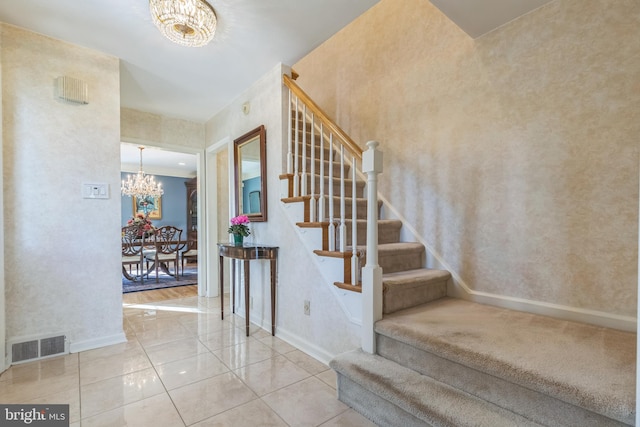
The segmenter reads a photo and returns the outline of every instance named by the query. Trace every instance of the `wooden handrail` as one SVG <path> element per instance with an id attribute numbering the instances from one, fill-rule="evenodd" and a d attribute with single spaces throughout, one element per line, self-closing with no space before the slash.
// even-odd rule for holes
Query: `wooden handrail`
<path id="1" fill-rule="evenodd" d="M 291 91 L 299 99 L 322 121 L 329 131 L 336 135 L 341 141 L 344 146 L 359 160 L 361 160 L 363 151 L 334 121 L 330 119 L 326 113 L 287 75 L 284 73 L 283 78 L 284 83 Z"/>

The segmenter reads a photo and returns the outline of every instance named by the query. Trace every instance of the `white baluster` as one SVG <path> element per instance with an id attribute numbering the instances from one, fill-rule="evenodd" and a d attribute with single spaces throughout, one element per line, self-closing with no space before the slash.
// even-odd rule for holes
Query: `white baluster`
<path id="1" fill-rule="evenodd" d="M 310 186 L 310 221 L 314 222 L 318 221 L 316 214 L 317 214 L 317 199 L 315 189 L 315 182 L 316 178 L 315 165 L 315 116 L 312 112 L 311 117 L 311 168 L 310 177 L 311 181 Z"/>
<path id="2" fill-rule="evenodd" d="M 326 200 L 325 193 L 325 184 L 324 151 L 324 139 L 323 124 L 321 121 L 320 126 L 320 160 L 319 164 L 320 170 L 320 185 L 318 201 L 318 220 L 322 222 L 326 220 L 325 207 Z"/>
<path id="3" fill-rule="evenodd" d="M 328 181 L 329 189 L 328 199 L 329 211 L 329 251 L 335 251 L 335 239 L 336 231 L 334 213 L 334 199 L 333 170 L 333 133 L 330 133 L 329 138 L 329 177 Z"/>
<path id="4" fill-rule="evenodd" d="M 352 173 L 352 210 L 351 214 L 352 218 L 352 247 L 351 270 L 351 276 L 352 284 L 355 285 L 358 283 L 358 275 L 359 271 L 358 268 L 357 245 L 358 238 L 357 235 L 357 206 L 356 199 L 357 201 L 356 186 L 356 171 L 357 165 L 355 156 L 352 156 L 352 161 L 351 165 Z"/>
<path id="5" fill-rule="evenodd" d="M 306 197 L 307 193 L 307 126 L 306 103 L 303 106 L 303 118 L 302 133 L 303 131 L 302 140 L 302 157 L 301 162 L 302 162 L 301 185 L 301 195 Z"/>
<path id="6" fill-rule="evenodd" d="M 300 177 L 299 172 L 299 110 L 298 99 L 296 96 L 295 121 L 295 144 L 294 167 L 294 183 L 293 187 L 294 197 L 298 197 L 300 195 L 299 188 L 299 181 Z"/>
<path id="7" fill-rule="evenodd" d="M 287 164 L 287 174 L 291 174 L 293 166 L 292 135 L 293 130 L 292 121 L 293 120 L 292 115 L 292 93 L 289 89 L 289 94 L 288 113 L 289 117 L 288 130 L 288 141 Z M 289 193 L 288 196 L 292 196 Z"/>
<path id="8" fill-rule="evenodd" d="M 338 232 L 339 234 L 339 240 L 340 244 L 339 249 L 340 252 L 346 252 L 346 226 L 345 219 L 346 215 L 345 213 L 346 207 L 345 198 L 345 173 L 344 150 L 344 145 L 340 144 L 340 165 L 341 169 L 340 174 L 340 223 Z"/>
<path id="9" fill-rule="evenodd" d="M 382 269 L 378 264 L 378 231 L 377 222 L 378 218 L 377 187 L 377 175 L 382 172 L 382 153 L 376 149 L 379 143 L 375 141 L 367 142 L 368 150 L 363 153 L 362 164 L 362 171 L 367 174 L 367 230 L 366 263 L 362 273 L 362 349 L 371 354 L 376 354 L 376 347 L 374 323 L 382 318 Z"/>

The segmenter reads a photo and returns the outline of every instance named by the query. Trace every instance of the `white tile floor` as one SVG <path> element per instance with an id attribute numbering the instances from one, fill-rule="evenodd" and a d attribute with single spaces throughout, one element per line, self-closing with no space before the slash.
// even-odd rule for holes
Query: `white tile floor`
<path id="1" fill-rule="evenodd" d="M 244 319 L 231 315 L 220 321 L 219 299 L 192 297 L 124 307 L 124 328 L 129 342 L 90 351 L 12 367 L 0 376 L 0 403 L 70 403 L 71 426 L 153 426 L 209 426 L 259 427 L 265 426 L 375 426 L 373 424 L 337 400 L 335 386 L 336 376 L 328 367 L 285 342 L 254 326 L 249 337 L 244 336 Z"/>

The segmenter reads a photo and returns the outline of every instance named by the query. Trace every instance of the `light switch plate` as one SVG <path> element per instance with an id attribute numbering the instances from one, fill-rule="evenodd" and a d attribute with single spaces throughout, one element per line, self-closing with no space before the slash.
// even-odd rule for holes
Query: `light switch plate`
<path id="1" fill-rule="evenodd" d="M 89 199 L 109 199 L 109 185 L 106 183 L 82 183 L 82 197 Z"/>

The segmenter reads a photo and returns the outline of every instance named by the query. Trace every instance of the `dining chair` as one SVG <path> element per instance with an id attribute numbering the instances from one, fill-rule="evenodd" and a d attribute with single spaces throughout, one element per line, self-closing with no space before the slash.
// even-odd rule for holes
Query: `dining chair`
<path id="1" fill-rule="evenodd" d="M 174 277 L 179 281 L 179 252 L 185 245 L 181 240 L 182 229 L 172 226 L 162 226 L 157 229 L 153 237 L 155 245 L 155 253 L 146 253 L 145 259 L 153 263 L 149 271 L 155 270 L 156 278 L 157 283 L 159 280 L 159 269 L 167 274 Z M 170 269 L 170 264 L 173 264 L 173 273 Z"/>
<path id="2" fill-rule="evenodd" d="M 121 229 L 122 243 L 122 268 L 123 276 L 129 280 L 134 281 L 139 277 L 141 282 L 143 281 L 143 267 L 144 263 L 143 248 L 144 241 L 138 235 L 138 226 L 126 226 Z M 135 266 L 136 274 L 132 276 L 132 266 Z"/>
<path id="3" fill-rule="evenodd" d="M 184 277 L 185 265 L 185 261 L 189 262 L 194 260 L 197 261 L 198 253 L 197 244 L 197 240 L 189 240 L 186 245 L 186 249 L 181 252 L 180 255 L 182 274 Z"/>

